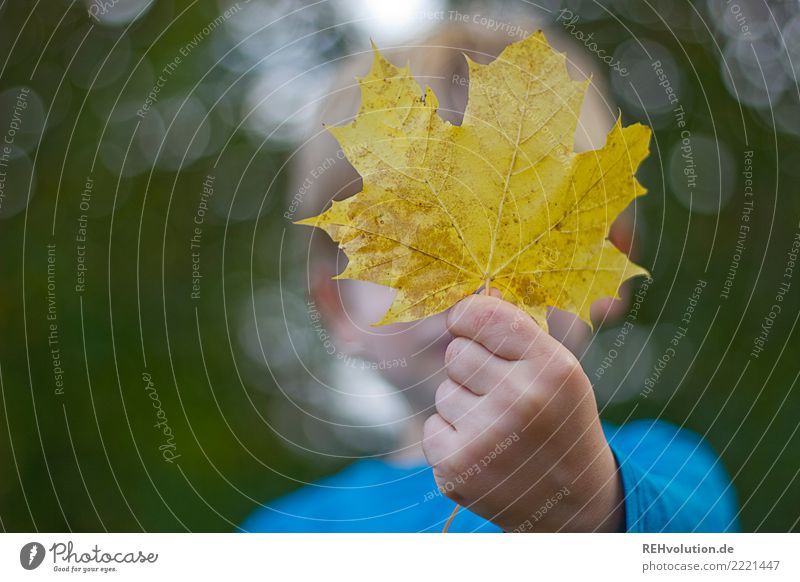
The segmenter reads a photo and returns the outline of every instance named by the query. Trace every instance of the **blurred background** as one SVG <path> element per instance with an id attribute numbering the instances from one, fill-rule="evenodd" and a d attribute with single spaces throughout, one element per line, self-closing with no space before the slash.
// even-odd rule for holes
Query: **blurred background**
<path id="1" fill-rule="evenodd" d="M 582 358 L 605 417 L 615 422 L 657 415 L 706 435 L 734 479 L 744 531 L 800 530 L 799 340 L 800 284 L 795 264 L 800 213 L 800 113 L 797 69 L 800 65 L 800 3 L 793 1 L 701 0 L 499 2 L 340 0 L 326 2 L 197 0 L 0 0 L 0 382 L 0 528 L 9 531 L 230 531 L 263 502 L 340 468 L 353 458 L 385 451 L 401 430 L 389 421 L 405 413 L 402 402 L 376 409 L 342 401 L 335 391 L 320 389 L 317 379 L 330 376 L 327 336 L 306 300 L 306 248 L 292 244 L 291 201 L 302 181 L 291 173 L 293 155 L 316 125 L 319 104 L 348 56 L 368 51 L 370 38 L 383 48 L 411 43 L 455 20 L 505 33 L 511 43 L 536 27 L 561 31 L 594 66 L 622 112 L 624 124 L 640 120 L 656 130 L 651 154 L 638 175 L 650 192 L 636 207 L 637 259 L 653 272 L 653 282 L 639 280 L 628 289 L 632 312 L 603 325 Z M 699 280 L 706 283 L 678 351 L 666 354 Z M 380 430 L 363 426 L 376 417 L 389 424 Z M 363 391 L 388 389 L 374 381 Z"/>

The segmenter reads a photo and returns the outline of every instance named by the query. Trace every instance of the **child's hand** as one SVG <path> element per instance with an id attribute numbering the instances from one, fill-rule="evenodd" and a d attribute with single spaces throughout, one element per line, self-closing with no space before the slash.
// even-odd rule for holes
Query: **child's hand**
<path id="1" fill-rule="evenodd" d="M 614 459 L 601 428 L 592 388 L 575 357 L 518 308 L 496 297 L 473 295 L 461 301 L 448 314 L 448 328 L 455 337 L 448 347 L 444 362 L 449 376 L 436 392 L 436 413 L 425 422 L 423 447 L 441 492 L 507 531 L 619 531 L 623 521 L 622 492 Z"/>

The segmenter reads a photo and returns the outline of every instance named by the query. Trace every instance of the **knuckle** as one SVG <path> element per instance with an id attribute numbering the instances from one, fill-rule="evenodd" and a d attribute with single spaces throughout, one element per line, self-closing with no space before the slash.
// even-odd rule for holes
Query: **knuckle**
<path id="1" fill-rule="evenodd" d="M 424 456 L 429 459 L 433 459 L 436 448 L 437 430 L 433 420 L 435 415 L 431 415 L 423 424 L 423 430 L 422 447 Z"/>
<path id="2" fill-rule="evenodd" d="M 520 360 L 512 363 L 513 368 L 511 373 L 508 376 L 508 384 L 512 393 L 517 397 L 526 392 L 538 381 L 539 371 L 526 360 Z"/>
<path id="3" fill-rule="evenodd" d="M 440 384 L 435 393 L 434 401 L 435 407 L 437 411 L 441 411 L 442 402 L 447 398 L 451 391 L 451 380 L 445 380 Z"/>
<path id="4" fill-rule="evenodd" d="M 501 323 L 502 317 L 497 305 L 479 305 L 473 312 L 470 317 L 469 328 L 473 334 L 478 334 Z"/>
<path id="5" fill-rule="evenodd" d="M 430 415 L 425 421 L 423 425 L 423 446 L 426 442 L 428 443 L 435 437 L 437 433 L 438 427 L 437 419 L 434 417 L 437 415 Z"/>
<path id="6" fill-rule="evenodd" d="M 466 348 L 469 342 L 466 338 L 460 337 L 456 337 L 449 343 L 445 353 L 445 365 L 448 366 L 453 363 L 460 353 L 462 353 Z"/>
<path id="7" fill-rule="evenodd" d="M 551 373 L 556 382 L 562 384 L 566 384 L 583 375 L 583 371 L 578 359 L 565 349 L 557 352 L 553 357 L 549 367 Z"/>
<path id="8" fill-rule="evenodd" d="M 541 356 L 546 354 L 547 350 L 546 345 L 548 338 L 544 338 L 545 332 L 537 326 L 531 325 L 520 329 L 518 335 L 523 359 L 536 359 Z"/>
<path id="9" fill-rule="evenodd" d="M 529 383 L 521 389 L 518 393 L 515 409 L 521 416 L 527 420 L 535 417 L 540 414 L 546 405 L 545 399 L 539 390 Z"/>

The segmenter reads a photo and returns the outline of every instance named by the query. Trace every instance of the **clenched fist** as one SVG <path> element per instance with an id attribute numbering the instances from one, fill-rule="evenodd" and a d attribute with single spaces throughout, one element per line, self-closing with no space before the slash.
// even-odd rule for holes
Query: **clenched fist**
<path id="1" fill-rule="evenodd" d="M 448 328 L 455 337 L 449 345 L 444 359 L 448 377 L 436 392 L 436 412 L 425 422 L 423 447 L 440 490 L 454 501 L 489 520 L 507 531 L 620 531 L 624 518 L 621 484 L 613 456 L 602 430 L 591 385 L 575 357 L 561 344 L 545 332 L 523 311 L 495 296 L 473 295 L 459 302 L 448 314 Z"/>

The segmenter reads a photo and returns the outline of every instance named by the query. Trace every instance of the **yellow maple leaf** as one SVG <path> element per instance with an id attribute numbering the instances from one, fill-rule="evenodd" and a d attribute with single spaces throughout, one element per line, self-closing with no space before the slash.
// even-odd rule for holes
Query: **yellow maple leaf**
<path id="1" fill-rule="evenodd" d="M 495 61 L 483 66 L 468 59 L 470 80 L 468 102 L 462 125 L 454 126 L 437 115 L 437 99 L 429 87 L 422 95 L 408 65 L 401 70 L 390 63 L 373 46 L 374 60 L 368 76 L 359 79 L 362 100 L 358 114 L 349 125 L 328 128 L 363 179 L 363 191 L 343 201 L 335 201 L 323 214 L 297 222 L 324 229 L 348 255 L 348 266 L 338 277 L 369 281 L 398 289 L 392 305 L 378 325 L 419 319 L 445 310 L 485 285 L 500 289 L 505 299 L 521 307 L 543 326 L 548 305 L 573 312 L 589 323 L 590 303 L 603 296 L 616 296 L 619 285 L 629 277 L 647 273 L 606 240 L 613 219 L 637 197 L 646 192 L 633 175 L 648 152 L 651 129 L 638 123 L 623 128 L 619 119 L 609 133 L 603 148 L 575 154 L 572 143 L 588 81 L 573 81 L 567 73 L 564 54 L 553 51 L 540 31 L 507 47 Z"/>

